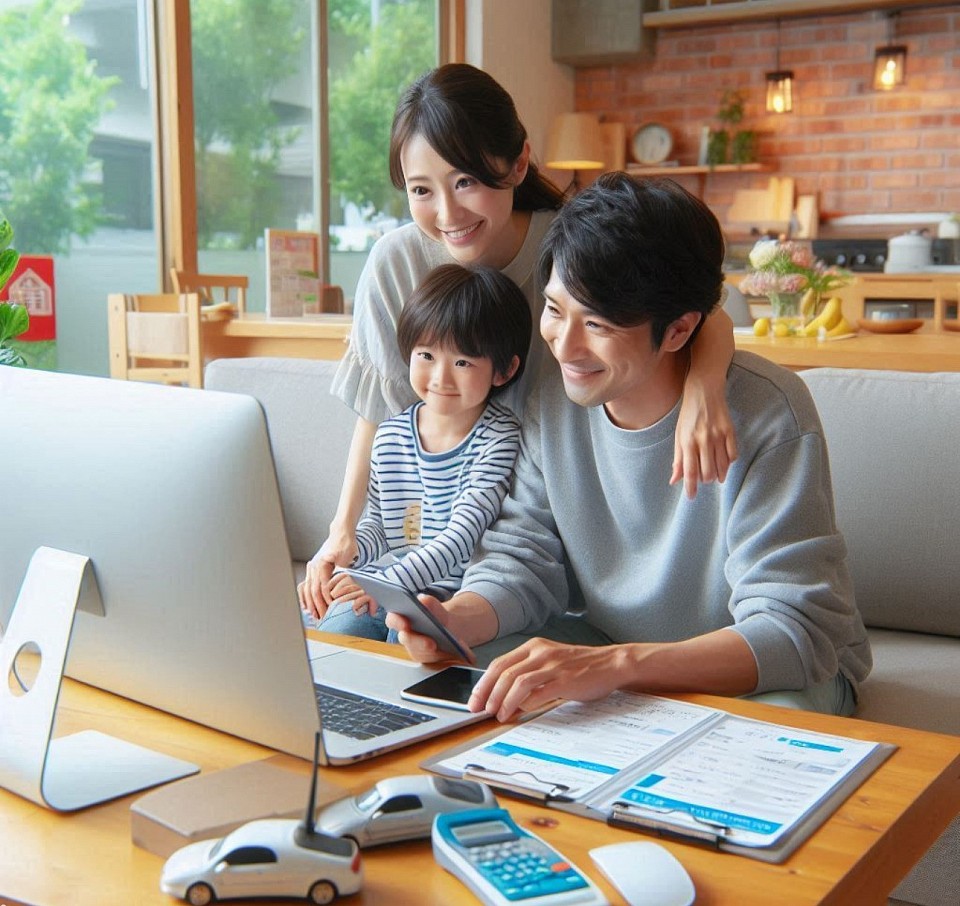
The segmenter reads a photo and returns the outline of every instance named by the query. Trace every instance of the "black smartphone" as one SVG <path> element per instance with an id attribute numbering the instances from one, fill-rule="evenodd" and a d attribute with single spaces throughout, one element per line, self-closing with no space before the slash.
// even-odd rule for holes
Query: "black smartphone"
<path id="1" fill-rule="evenodd" d="M 400 613 L 409 619 L 413 630 L 434 639 L 441 650 L 456 656 L 469 663 L 473 662 L 474 658 L 419 600 L 404 587 L 381 576 L 347 568 L 342 571 L 351 576 L 364 591 L 381 607 L 386 611 Z"/>
<path id="2" fill-rule="evenodd" d="M 467 711 L 467 703 L 474 687 L 485 671 L 476 668 L 457 666 L 453 666 L 444 669 L 402 690 L 400 696 L 406 700 Z"/>

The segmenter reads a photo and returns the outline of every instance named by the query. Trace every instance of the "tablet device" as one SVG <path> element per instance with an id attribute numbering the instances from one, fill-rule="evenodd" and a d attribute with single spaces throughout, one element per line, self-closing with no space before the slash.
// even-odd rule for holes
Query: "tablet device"
<path id="1" fill-rule="evenodd" d="M 456 656 L 470 663 L 475 659 L 417 598 L 404 587 L 381 576 L 358 570 L 344 569 L 343 572 L 351 576 L 362 589 L 382 608 L 387 612 L 398 613 L 408 618 L 414 631 L 434 639 L 441 650 Z"/>

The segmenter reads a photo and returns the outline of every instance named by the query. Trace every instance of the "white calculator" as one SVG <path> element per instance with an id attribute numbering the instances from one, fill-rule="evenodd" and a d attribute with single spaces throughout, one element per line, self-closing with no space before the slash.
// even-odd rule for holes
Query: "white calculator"
<path id="1" fill-rule="evenodd" d="M 487 906 L 509 906 L 514 903 L 529 906 L 607 906 L 608 902 L 601 892 L 583 873 L 543 840 L 517 825 L 506 809 L 477 809 L 437 815 L 432 830 L 432 842 L 435 859 L 444 868 L 456 876 Z"/>

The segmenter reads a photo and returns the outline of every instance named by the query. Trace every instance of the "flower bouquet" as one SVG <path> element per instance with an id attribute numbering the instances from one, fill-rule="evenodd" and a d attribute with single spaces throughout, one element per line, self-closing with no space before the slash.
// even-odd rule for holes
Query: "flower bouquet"
<path id="1" fill-rule="evenodd" d="M 775 328 L 780 335 L 788 335 L 800 332 L 806 323 L 819 315 L 826 297 L 832 292 L 849 282 L 850 274 L 835 267 L 828 267 L 820 260 L 815 258 L 806 244 L 788 240 L 760 239 L 749 253 L 751 272 L 741 281 L 740 288 L 746 295 L 765 296 L 770 300 Z"/>

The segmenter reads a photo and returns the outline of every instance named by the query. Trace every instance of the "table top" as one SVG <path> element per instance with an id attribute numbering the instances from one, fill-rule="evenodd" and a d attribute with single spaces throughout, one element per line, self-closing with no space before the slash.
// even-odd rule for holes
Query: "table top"
<path id="1" fill-rule="evenodd" d="M 813 338 L 789 337 L 757 337 L 750 333 L 735 333 L 736 348 L 753 352 L 794 370 L 815 367 L 832 367 L 898 370 L 920 372 L 941 372 L 960 371 L 960 332 L 946 331 L 937 333 L 931 328 L 924 327 L 914 333 L 904 334 L 875 334 L 861 331 L 849 338 L 820 340 Z"/>
<path id="2" fill-rule="evenodd" d="M 885 903 L 887 895 L 960 810 L 960 738 L 702 695 L 676 697 L 794 726 L 896 744 L 898 749 L 791 858 L 777 866 L 691 844 L 664 842 L 692 875 L 699 906 L 717 904 Z M 64 903 L 97 906 L 107 903 L 171 904 L 157 887 L 163 859 L 131 844 L 129 807 L 139 793 L 71 814 L 57 814 L 0 789 L 0 899 L 42 906 Z M 56 735 L 94 728 L 199 764 L 206 773 L 274 755 L 270 750 L 67 679 L 61 693 Z M 464 902 L 470 900 L 460 883 L 434 862 L 428 840 L 364 850 L 365 884 L 361 894 L 344 902 L 398 906 Z M 594 879 L 614 905 L 624 902 L 594 867 L 587 850 L 602 844 L 652 838 L 517 800 L 500 797 L 518 821 L 549 841 Z M 491 728 L 484 723 L 349 767 L 322 769 L 324 780 L 355 794 L 385 776 L 418 772 L 423 759 Z M 308 774 L 308 763 L 290 758 L 290 765 Z M 375 642 L 357 646 L 390 651 Z"/>
<path id="3" fill-rule="evenodd" d="M 353 320 L 351 315 L 343 314 L 316 314 L 299 317 L 271 317 L 262 312 L 244 312 L 232 316 L 207 320 L 204 324 L 204 331 L 218 331 L 226 336 L 239 337 L 279 337 L 334 338 L 346 337 L 350 332 Z"/>

